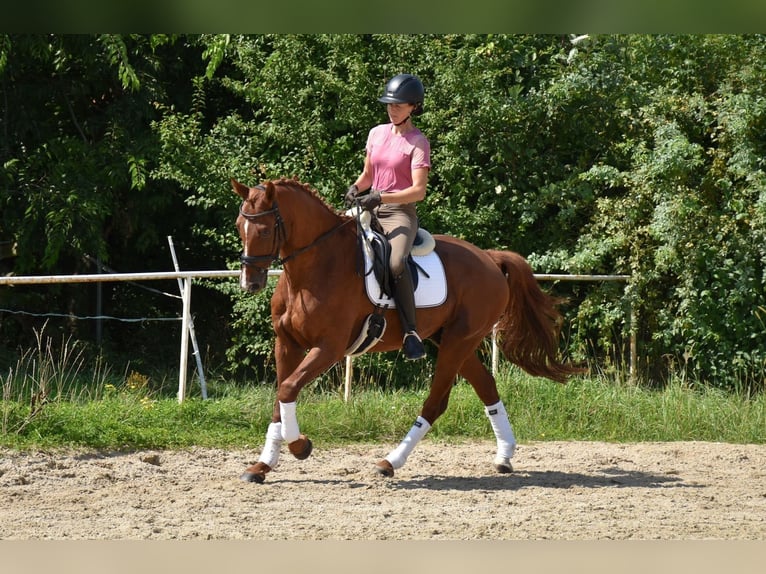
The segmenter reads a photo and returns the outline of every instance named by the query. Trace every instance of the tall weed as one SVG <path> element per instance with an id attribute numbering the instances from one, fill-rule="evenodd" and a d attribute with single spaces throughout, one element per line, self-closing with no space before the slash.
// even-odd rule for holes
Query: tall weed
<path id="1" fill-rule="evenodd" d="M 2 375 L 2 415 L 0 419 L 0 428 L 3 434 L 20 433 L 35 419 L 43 415 L 51 404 L 72 403 L 82 403 L 103 395 L 104 386 L 111 370 L 99 355 L 90 364 L 84 348 L 80 341 L 62 337 L 60 344 L 55 344 L 52 338 L 44 334 L 44 328 L 35 332 L 36 347 L 23 350 L 17 360 L 15 366 L 11 366 Z"/>

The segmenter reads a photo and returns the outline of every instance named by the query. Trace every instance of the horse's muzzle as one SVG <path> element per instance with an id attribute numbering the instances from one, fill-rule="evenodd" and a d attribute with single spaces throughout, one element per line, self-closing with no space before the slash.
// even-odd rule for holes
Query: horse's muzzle
<path id="1" fill-rule="evenodd" d="M 265 288 L 268 276 L 268 269 L 254 269 L 243 266 L 240 273 L 240 287 L 245 291 L 251 293 L 258 293 Z"/>

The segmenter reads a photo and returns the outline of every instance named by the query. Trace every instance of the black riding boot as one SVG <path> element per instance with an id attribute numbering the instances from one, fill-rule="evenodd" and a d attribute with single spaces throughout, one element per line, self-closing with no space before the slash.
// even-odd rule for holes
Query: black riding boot
<path id="1" fill-rule="evenodd" d="M 398 277 L 394 281 L 394 298 L 402 325 L 404 335 L 402 348 L 407 360 L 416 360 L 425 357 L 425 348 L 421 340 L 416 331 L 416 309 L 414 297 L 414 290 L 410 273 L 409 268 L 405 266 L 405 271 Z"/>

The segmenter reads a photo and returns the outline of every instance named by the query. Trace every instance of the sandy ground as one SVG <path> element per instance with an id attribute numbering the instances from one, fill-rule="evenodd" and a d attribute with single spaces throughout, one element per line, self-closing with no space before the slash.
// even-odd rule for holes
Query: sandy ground
<path id="1" fill-rule="evenodd" d="M 89 451 L 24 453 L 0 449 L 0 540 L 208 540 L 212 539 L 305 540 L 703 540 L 766 540 L 766 445 L 738 445 L 698 442 L 619 444 L 584 442 L 544 442 L 519 445 L 514 460 L 514 474 L 496 475 L 491 463 L 494 452 L 493 441 L 447 444 L 424 440 L 392 480 L 377 476 L 371 466 L 395 445 L 359 445 L 329 449 L 316 445 L 311 458 L 300 462 L 284 451 L 279 467 L 260 485 L 238 480 L 245 467 L 257 460 L 258 452 L 209 449 L 115 453 Z"/>

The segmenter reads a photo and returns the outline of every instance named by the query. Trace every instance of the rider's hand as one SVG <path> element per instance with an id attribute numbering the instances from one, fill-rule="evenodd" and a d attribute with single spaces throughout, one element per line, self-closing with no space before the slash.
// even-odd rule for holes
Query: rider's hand
<path id="1" fill-rule="evenodd" d="M 345 195 L 345 199 L 344 199 L 346 207 L 350 207 L 353 205 L 359 190 L 356 185 L 350 185 Z"/>
<path id="2" fill-rule="evenodd" d="M 362 209 L 366 210 L 371 211 L 381 204 L 381 196 L 379 190 L 371 190 L 369 194 L 358 199 L 359 202 Z"/>

